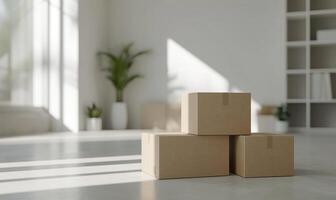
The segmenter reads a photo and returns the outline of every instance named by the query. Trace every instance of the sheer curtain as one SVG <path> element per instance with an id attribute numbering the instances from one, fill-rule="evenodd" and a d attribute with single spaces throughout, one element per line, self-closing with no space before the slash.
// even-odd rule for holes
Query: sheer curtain
<path id="1" fill-rule="evenodd" d="M 0 0 L 0 104 L 21 105 L 25 105 L 45 108 L 53 119 L 52 125 L 55 130 L 62 129 L 78 130 L 78 18 L 78 0 Z"/>

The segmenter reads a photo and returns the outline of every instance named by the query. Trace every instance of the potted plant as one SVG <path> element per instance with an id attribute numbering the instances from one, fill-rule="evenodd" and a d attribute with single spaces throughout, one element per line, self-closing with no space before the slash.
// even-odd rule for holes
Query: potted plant
<path id="1" fill-rule="evenodd" d="M 90 131 L 94 131 L 101 130 L 102 128 L 102 121 L 101 117 L 102 113 L 102 109 L 96 106 L 94 102 L 92 105 L 93 106 L 88 106 L 87 109 L 87 114 L 86 129 Z"/>
<path id="2" fill-rule="evenodd" d="M 276 132 L 280 133 L 284 133 L 288 132 L 288 119 L 290 115 L 287 109 L 287 105 L 286 104 L 282 104 L 276 108 L 275 115 L 277 119 L 276 125 L 275 130 L 276 128 Z"/>
<path id="3" fill-rule="evenodd" d="M 122 50 L 117 54 L 110 53 L 106 52 L 99 52 L 98 55 L 101 61 L 107 61 L 105 66 L 101 65 L 102 69 L 107 72 L 107 79 L 110 80 L 116 91 L 116 102 L 112 103 L 111 112 L 111 121 L 113 129 L 127 129 L 127 122 L 128 118 L 127 111 L 127 106 L 124 100 L 124 90 L 130 83 L 139 78 L 142 77 L 140 74 L 131 74 L 130 71 L 132 68 L 136 58 L 149 52 L 149 50 L 145 50 L 136 52 L 131 54 L 131 49 L 134 43 L 130 43 L 122 48 Z"/>

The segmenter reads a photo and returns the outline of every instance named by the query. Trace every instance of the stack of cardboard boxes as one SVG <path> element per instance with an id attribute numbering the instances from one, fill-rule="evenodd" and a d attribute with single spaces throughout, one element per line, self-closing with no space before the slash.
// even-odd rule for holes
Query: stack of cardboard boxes
<path id="1" fill-rule="evenodd" d="M 293 137 L 288 135 L 266 134 L 251 134 L 251 95 L 248 93 L 191 93 L 183 96 L 181 107 L 181 133 L 142 133 L 142 171 L 159 179 L 213 176 L 222 176 L 229 175 L 230 171 L 243 177 L 291 176 L 294 172 Z"/>

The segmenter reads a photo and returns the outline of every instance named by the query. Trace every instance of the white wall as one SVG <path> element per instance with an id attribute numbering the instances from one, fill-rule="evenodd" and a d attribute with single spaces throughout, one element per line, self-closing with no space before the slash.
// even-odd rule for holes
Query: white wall
<path id="1" fill-rule="evenodd" d="M 101 50 L 106 50 L 108 47 L 108 19 L 107 15 L 109 11 L 107 0 L 79 0 L 79 117 L 80 115 L 79 124 L 80 129 L 85 129 L 85 107 L 94 102 L 101 106 L 104 106 L 104 111 L 107 112 L 108 108 L 105 108 L 105 100 L 109 98 L 104 96 L 110 91 L 104 91 L 109 83 L 105 79 L 105 77 L 99 69 L 97 64 L 96 53 Z"/>
<path id="2" fill-rule="evenodd" d="M 170 0 L 110 0 L 109 19 L 109 45 L 114 49 L 133 40 L 138 48 L 151 48 L 154 52 L 145 58 L 139 60 L 133 72 L 141 72 L 146 77 L 142 80 L 138 80 L 127 88 L 125 98 L 129 105 L 130 123 L 131 128 L 139 127 L 141 106 L 144 102 L 156 100 L 177 100 L 182 91 L 190 90 L 234 90 L 251 91 L 256 104 L 271 104 L 283 102 L 285 98 L 285 41 L 285 33 L 284 29 L 285 17 L 285 5 L 283 0 Z"/>

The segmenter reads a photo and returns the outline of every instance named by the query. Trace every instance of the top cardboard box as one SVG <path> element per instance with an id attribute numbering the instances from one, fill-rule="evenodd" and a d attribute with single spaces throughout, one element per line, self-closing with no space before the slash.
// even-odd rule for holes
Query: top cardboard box
<path id="1" fill-rule="evenodd" d="M 181 111 L 181 132 L 199 135 L 249 135 L 251 131 L 251 93 L 190 93 L 182 96 Z"/>

